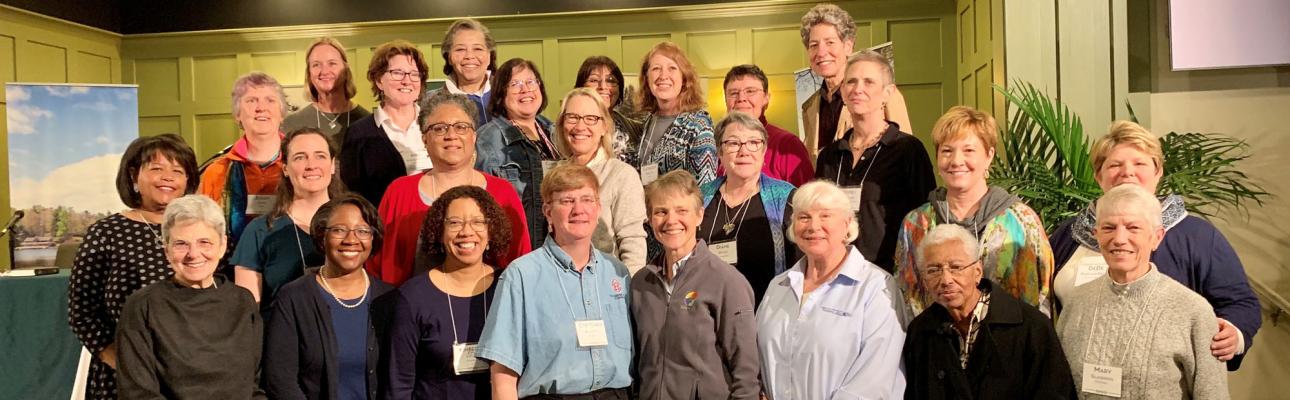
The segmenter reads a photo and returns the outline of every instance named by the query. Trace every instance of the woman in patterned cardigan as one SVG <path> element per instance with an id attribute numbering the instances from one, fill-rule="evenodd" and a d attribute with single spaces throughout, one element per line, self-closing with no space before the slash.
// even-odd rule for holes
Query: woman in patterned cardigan
<path id="1" fill-rule="evenodd" d="M 693 174 L 701 186 L 716 179 L 717 154 L 713 133 L 711 116 L 704 110 L 706 104 L 698 84 L 697 74 L 683 51 L 672 42 L 660 42 L 643 59 L 639 82 L 640 92 L 638 104 L 645 116 L 645 127 L 638 137 L 630 138 L 638 144 L 635 157 L 628 160 L 642 175 L 642 183 L 647 184 L 657 177 L 672 170 L 683 169 Z"/>

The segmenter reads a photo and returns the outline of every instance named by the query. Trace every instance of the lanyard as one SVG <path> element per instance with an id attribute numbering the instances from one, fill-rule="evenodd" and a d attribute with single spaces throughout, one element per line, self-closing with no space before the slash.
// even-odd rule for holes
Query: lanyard
<path id="1" fill-rule="evenodd" d="M 444 292 L 448 299 L 448 309 L 450 314 L 450 318 L 453 328 L 454 341 L 454 345 L 459 343 L 457 332 L 457 327 L 455 323 L 455 315 L 453 310 L 452 301 L 453 297 L 445 291 Z M 485 290 L 484 295 L 484 317 L 486 321 L 487 315 L 489 310 L 488 305 L 487 293 Z M 468 309 L 469 307 L 469 301 L 468 303 Z"/>
<path id="2" fill-rule="evenodd" d="M 874 155 L 869 161 L 861 180 L 858 186 L 862 188 L 872 167 L 881 151 L 883 147 L 881 143 L 879 143 Z M 836 174 L 835 181 L 840 187 L 846 187 L 840 179 L 843 169 L 844 169 L 842 163 L 840 163 Z"/>
<path id="3" fill-rule="evenodd" d="M 574 321 L 578 321 L 579 320 L 576 315 L 572 306 L 572 303 L 563 284 L 562 277 L 557 276 L 557 282 L 566 301 L 566 305 Z M 544 248 L 547 255 L 558 268 L 562 268 L 562 267 L 549 248 Z M 598 310 L 601 306 L 598 285 L 593 285 L 595 292 L 594 298 L 595 297 Z M 580 273 L 580 282 L 583 276 Z"/>

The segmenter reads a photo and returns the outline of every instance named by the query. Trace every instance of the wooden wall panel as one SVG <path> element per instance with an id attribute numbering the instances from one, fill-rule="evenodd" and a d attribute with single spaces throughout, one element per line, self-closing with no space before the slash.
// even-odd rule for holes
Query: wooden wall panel
<path id="1" fill-rule="evenodd" d="M 993 85 L 1006 83 L 1003 65 L 1003 47 L 1002 0 L 956 0 L 956 18 L 958 22 L 956 38 L 956 43 L 959 53 L 956 59 L 956 79 L 962 89 L 955 100 L 956 103 L 971 106 L 994 115 L 1001 122 L 1006 116 L 1002 96 L 995 93 Z"/>
<path id="2" fill-rule="evenodd" d="M 69 82 L 104 83 L 110 83 L 114 82 L 113 76 L 119 75 L 114 73 L 111 57 L 80 51 L 74 51 L 72 54 L 70 67 L 68 73 Z"/>
<path id="3" fill-rule="evenodd" d="M 179 133 L 181 130 L 181 124 L 178 116 L 161 116 L 157 117 L 141 117 L 139 122 L 140 136 L 151 136 L 166 133 Z"/>
<path id="4" fill-rule="evenodd" d="M 191 71 L 194 78 L 189 82 L 192 89 L 192 101 L 208 110 L 218 104 L 225 110 L 231 111 L 231 95 L 232 85 L 240 74 L 237 65 L 237 57 L 233 55 L 221 55 L 219 56 L 193 57 Z"/>
<path id="5" fill-rule="evenodd" d="M 214 114 L 212 115 L 196 115 L 195 120 L 195 139 L 192 143 L 199 163 L 205 160 L 232 143 L 242 134 L 230 114 Z"/>
<path id="6" fill-rule="evenodd" d="M 179 59 L 146 59 L 133 62 L 136 77 L 135 81 L 139 86 L 140 116 L 163 115 L 177 115 L 178 111 L 177 106 L 180 99 Z"/>
<path id="7" fill-rule="evenodd" d="M 18 80 L 26 82 L 59 83 L 68 82 L 67 59 L 67 48 L 61 45 L 30 41 L 24 44 L 26 56 L 18 63 Z"/>
<path id="8" fill-rule="evenodd" d="M 13 36 L 4 35 L 0 35 L 0 84 L 2 84 L 14 81 L 16 73 L 15 69 L 16 63 L 15 44 L 15 40 Z"/>
<path id="9" fill-rule="evenodd" d="M 719 32 L 700 32 L 687 34 L 685 48 L 686 52 L 698 75 L 706 77 L 723 77 L 730 67 L 751 61 L 751 59 L 742 59 L 738 56 L 736 35 L 735 31 L 721 31 Z"/>

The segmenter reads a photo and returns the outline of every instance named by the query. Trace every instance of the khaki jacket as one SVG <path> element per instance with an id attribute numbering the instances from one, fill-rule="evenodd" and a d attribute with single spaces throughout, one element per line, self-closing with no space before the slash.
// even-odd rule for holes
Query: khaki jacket
<path id="1" fill-rule="evenodd" d="M 851 129 L 852 125 L 850 113 L 845 109 L 840 114 L 836 131 L 828 134 L 822 138 L 819 132 L 819 109 L 823 90 L 818 90 L 803 103 L 801 111 L 801 116 L 803 124 L 803 130 L 801 138 L 808 151 L 812 164 L 814 164 L 819 152 L 819 141 L 823 140 L 827 143 L 831 143 L 837 139 L 843 137 L 847 131 Z"/>

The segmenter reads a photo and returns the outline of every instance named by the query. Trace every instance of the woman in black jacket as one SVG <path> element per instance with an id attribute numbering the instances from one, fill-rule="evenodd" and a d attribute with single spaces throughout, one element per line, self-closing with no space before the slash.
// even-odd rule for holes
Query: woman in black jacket
<path id="1" fill-rule="evenodd" d="M 363 266 L 370 254 L 381 246 L 382 224 L 375 208 L 361 197 L 348 193 L 329 201 L 318 210 L 310 225 L 311 238 L 324 254 L 324 265 L 285 285 L 279 290 L 267 328 L 264 357 L 264 382 L 268 397 L 278 399 L 314 399 L 359 398 L 376 399 L 383 390 L 376 372 L 382 370 L 387 321 L 392 310 L 393 288 L 366 273 Z"/>

